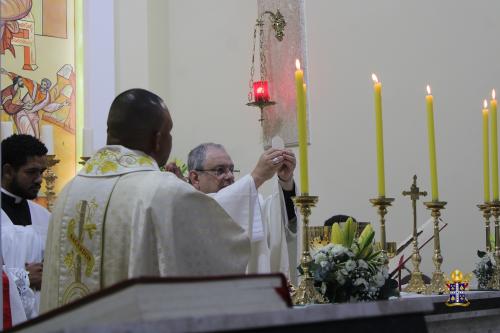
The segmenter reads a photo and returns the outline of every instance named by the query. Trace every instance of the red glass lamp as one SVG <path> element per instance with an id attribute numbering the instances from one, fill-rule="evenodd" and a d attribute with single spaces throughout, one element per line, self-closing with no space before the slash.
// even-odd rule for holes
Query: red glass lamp
<path id="1" fill-rule="evenodd" d="M 248 101 L 247 105 L 259 107 L 261 113 L 261 117 L 259 121 L 263 121 L 263 111 L 264 107 L 275 104 L 277 104 L 271 100 L 268 82 L 266 78 L 266 61 L 264 39 L 264 15 L 269 15 L 270 17 L 271 25 L 275 32 L 275 36 L 280 42 L 284 36 L 284 29 L 286 22 L 278 9 L 276 14 L 268 11 L 264 12 L 257 20 L 254 30 L 252 61 L 250 72 L 250 91 L 248 95 Z M 255 67 L 255 53 L 257 38 L 257 31 L 259 31 L 259 49 L 260 71 L 260 81 L 254 81 Z"/>

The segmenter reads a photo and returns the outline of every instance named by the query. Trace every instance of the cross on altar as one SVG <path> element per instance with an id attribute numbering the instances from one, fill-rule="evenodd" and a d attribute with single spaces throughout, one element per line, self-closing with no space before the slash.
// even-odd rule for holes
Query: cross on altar
<path id="1" fill-rule="evenodd" d="M 409 191 L 403 191 L 403 196 L 409 196 L 412 202 L 413 216 L 413 248 L 412 261 L 414 268 L 411 274 L 411 277 L 408 285 L 404 291 L 411 292 L 421 293 L 425 292 L 426 287 L 423 281 L 421 272 L 419 270 L 419 266 L 421 259 L 419 252 L 418 245 L 417 222 L 417 216 L 416 201 L 419 200 L 420 196 L 426 196 L 428 192 L 424 191 L 422 193 L 417 185 L 417 175 L 413 175 L 413 183 Z"/>
<path id="2" fill-rule="evenodd" d="M 419 200 L 420 196 L 426 196 L 427 192 L 426 191 L 420 192 L 419 188 L 417 185 L 417 175 L 413 175 L 413 183 L 410 189 L 410 191 L 404 191 L 402 192 L 403 196 L 407 196 L 409 195 L 412 202 L 413 214 L 413 236 L 416 240 L 417 234 L 417 226 L 416 228 L 417 220 L 416 201 Z"/>

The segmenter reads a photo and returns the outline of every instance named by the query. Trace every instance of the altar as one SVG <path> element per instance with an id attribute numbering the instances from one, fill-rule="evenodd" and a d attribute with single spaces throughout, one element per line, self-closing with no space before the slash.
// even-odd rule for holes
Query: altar
<path id="1" fill-rule="evenodd" d="M 104 290 L 91 297 L 66 306 L 15 327 L 7 332 L 158 332 L 280 332 L 299 332 L 315 330 L 328 330 L 356 332 L 378 331 L 431 332 L 500 332 L 500 291 L 467 291 L 467 297 L 471 304 L 467 307 L 449 307 L 445 305 L 448 295 L 423 295 L 402 293 L 400 298 L 382 301 L 329 304 L 318 304 L 291 307 L 284 299 L 273 298 L 274 290 L 269 289 L 267 293 L 260 293 L 256 301 L 260 300 L 261 307 L 250 310 L 244 308 L 239 300 L 233 296 L 226 303 L 216 306 L 207 304 L 223 294 L 215 288 L 206 288 L 195 302 L 198 307 L 189 308 L 179 298 L 175 298 L 166 280 L 158 278 L 128 281 L 117 287 Z M 253 282 L 248 277 L 240 287 Z M 269 307 L 270 302 L 277 304 L 275 310 Z M 215 294 L 211 298 L 206 292 Z M 197 290 L 204 288 L 191 288 Z"/>

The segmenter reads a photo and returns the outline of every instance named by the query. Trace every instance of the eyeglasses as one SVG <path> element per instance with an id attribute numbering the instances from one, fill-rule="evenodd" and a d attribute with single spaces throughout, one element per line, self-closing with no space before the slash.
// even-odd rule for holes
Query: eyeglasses
<path id="1" fill-rule="evenodd" d="M 231 166 L 229 167 L 220 166 L 212 169 L 206 170 L 202 170 L 198 169 L 194 170 L 200 172 L 205 172 L 213 174 L 214 176 L 219 178 L 227 174 L 237 175 L 237 174 L 241 171 L 233 168 L 235 167 Z"/>

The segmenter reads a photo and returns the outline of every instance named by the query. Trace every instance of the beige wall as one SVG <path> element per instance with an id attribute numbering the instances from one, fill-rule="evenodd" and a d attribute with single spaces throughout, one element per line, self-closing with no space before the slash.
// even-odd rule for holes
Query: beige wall
<path id="1" fill-rule="evenodd" d="M 449 203 L 442 217 L 450 224 L 442 238 L 445 272 L 455 268 L 471 271 L 476 249 L 484 247 L 482 221 L 475 206 L 482 199 L 481 128 L 481 103 L 493 86 L 500 90 L 500 47 L 498 40 L 500 3 L 495 1 L 435 1 L 427 0 L 402 2 L 394 0 L 366 1 L 306 1 L 307 38 L 309 62 L 310 119 L 312 145 L 310 149 L 310 192 L 320 197 L 319 205 L 313 212 L 313 224 L 320 224 L 331 215 L 341 213 L 351 214 L 360 220 L 378 223 L 375 211 L 367 201 L 376 194 L 376 165 L 371 73 L 376 71 L 383 83 L 387 195 L 397 199 L 387 218 L 388 240 L 399 240 L 411 232 L 411 202 L 400 193 L 409 188 L 413 174 L 418 174 L 421 188 L 430 191 L 424 102 L 425 84 L 431 83 L 435 99 L 435 115 L 440 198 Z M 116 86 L 118 92 L 131 87 L 151 88 L 165 98 L 174 118 L 174 147 L 172 155 L 184 159 L 189 149 L 201 141 L 213 141 L 225 144 L 238 166 L 245 172 L 250 171 L 261 151 L 258 115 L 255 109 L 245 106 L 249 73 L 253 27 L 257 10 L 255 1 L 215 0 L 211 1 L 177 0 L 155 0 L 143 1 L 115 0 L 116 56 Z M 432 269 L 430 246 L 424 253 L 423 269 L 428 274 Z M 426 221 L 428 214 L 419 202 L 419 223 Z"/>

